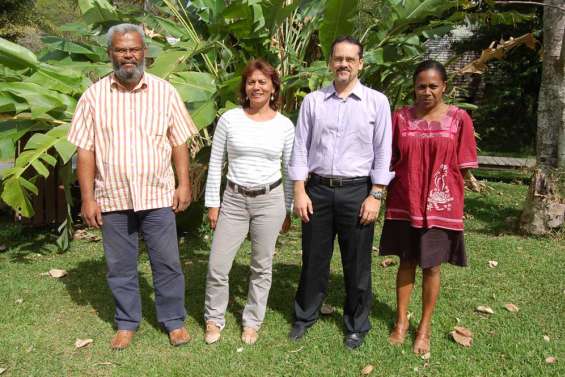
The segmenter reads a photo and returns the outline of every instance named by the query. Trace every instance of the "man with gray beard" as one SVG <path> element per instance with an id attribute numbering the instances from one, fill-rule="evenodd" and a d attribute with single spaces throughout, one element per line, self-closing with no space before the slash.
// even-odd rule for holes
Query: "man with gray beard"
<path id="1" fill-rule="evenodd" d="M 144 71 L 144 59 L 146 48 L 143 29 L 137 25 L 121 24 L 110 28 L 108 32 L 108 54 L 112 62 L 114 72 L 89 87 L 79 100 L 67 139 L 78 147 L 77 173 L 82 196 L 81 215 L 89 226 L 102 229 L 104 251 L 108 270 L 107 280 L 115 302 L 115 319 L 117 330 L 110 347 L 117 350 L 128 347 L 141 321 L 141 301 L 139 289 L 137 262 L 139 243 L 138 233 L 142 233 L 147 248 L 153 275 L 157 319 L 169 334 L 169 341 L 174 346 L 188 343 L 190 337 L 184 325 L 186 313 L 184 305 L 185 285 L 179 255 L 176 229 L 175 214 L 185 210 L 191 202 L 191 191 L 189 179 L 189 156 L 186 141 L 197 131 L 177 91 L 167 82 Z M 175 165 L 177 186 L 171 162 Z"/>

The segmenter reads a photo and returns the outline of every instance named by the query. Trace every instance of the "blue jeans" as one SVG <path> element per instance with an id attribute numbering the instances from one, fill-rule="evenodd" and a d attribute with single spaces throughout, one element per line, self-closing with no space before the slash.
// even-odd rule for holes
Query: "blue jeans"
<path id="1" fill-rule="evenodd" d="M 157 320 L 169 332 L 183 326 L 186 315 L 184 304 L 185 283 L 179 256 L 175 217 L 174 213 L 170 207 L 135 212 L 132 210 L 118 211 L 103 213 L 103 242 L 107 266 L 107 281 L 116 305 L 115 314 L 116 325 L 119 330 L 136 330 L 141 320 L 141 299 L 139 289 L 137 261 L 139 248 L 139 240 L 138 235 L 141 231 L 147 247 L 153 276 Z"/>

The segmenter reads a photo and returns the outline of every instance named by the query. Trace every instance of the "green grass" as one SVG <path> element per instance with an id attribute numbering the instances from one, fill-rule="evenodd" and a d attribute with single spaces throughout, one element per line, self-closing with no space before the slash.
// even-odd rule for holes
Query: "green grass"
<path id="1" fill-rule="evenodd" d="M 81 241 L 74 242 L 70 251 L 60 254 L 45 243 L 49 238 L 10 226 L 0 227 L 0 241 L 11 248 L 0 256 L 0 295 L 3 304 L 0 313 L 0 368 L 7 368 L 3 376 L 357 376 L 367 363 L 376 366 L 371 376 L 552 376 L 565 375 L 565 285 L 563 270 L 565 263 L 565 244 L 562 234 L 546 238 L 524 238 L 515 233 L 514 227 L 527 187 L 494 182 L 488 194 L 468 194 L 466 203 L 467 223 L 466 241 L 470 262 L 470 268 L 443 267 L 441 295 L 433 321 L 432 356 L 427 362 L 410 353 L 411 337 L 403 347 L 388 346 L 386 339 L 394 317 L 394 283 L 396 267 L 382 268 L 379 263 L 383 258 L 375 256 L 373 264 L 373 289 L 375 297 L 371 318 L 373 327 L 361 349 L 351 352 L 344 348 L 342 326 L 343 278 L 337 250 L 332 265 L 328 303 L 339 308 L 333 315 L 321 318 L 302 341 L 294 343 L 287 340 L 293 299 L 300 271 L 300 233 L 296 223 L 291 234 L 280 238 L 274 265 L 274 276 L 267 315 L 256 346 L 244 346 L 240 340 L 240 314 L 246 298 L 249 252 L 249 244 L 245 243 L 234 264 L 231 276 L 231 293 L 233 297 L 228 308 L 227 324 L 219 344 L 208 346 L 203 343 L 203 302 L 208 249 L 205 243 L 186 239 L 180 246 L 186 281 L 187 326 L 194 339 L 187 347 L 171 348 L 156 322 L 150 269 L 146 253 L 140 257 L 140 281 L 143 303 L 144 319 L 131 347 L 121 353 L 109 350 L 108 343 L 113 333 L 113 303 L 105 281 L 105 266 L 101 244 Z M 464 348 L 451 341 L 447 333 L 458 323 L 474 331 L 474 342 L 472 348 Z M 65 268 L 69 275 L 59 280 L 40 275 L 52 268 Z M 420 311 L 420 293 L 414 295 L 411 310 L 414 314 L 411 325 L 416 326 Z M 92 338 L 95 342 L 87 348 L 75 350 L 75 338 Z M 496 313 L 490 316 L 479 315 L 474 309 L 479 305 L 490 305 Z M 510 301 L 521 309 L 518 313 L 509 313 L 501 307 Z M 547 356 L 557 356 L 557 363 L 552 365 L 544 363 Z M 500 263 L 494 270 L 487 267 L 489 259 Z M 551 337 L 549 342 L 544 341 L 543 335 Z"/>

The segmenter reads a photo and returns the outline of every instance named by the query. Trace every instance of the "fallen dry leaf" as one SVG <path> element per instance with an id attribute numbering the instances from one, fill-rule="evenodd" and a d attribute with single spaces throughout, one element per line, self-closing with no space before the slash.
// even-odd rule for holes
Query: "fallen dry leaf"
<path id="1" fill-rule="evenodd" d="M 498 262 L 494 260 L 490 260 L 489 262 L 488 260 L 488 265 L 490 268 L 494 268 L 497 267 L 498 263 Z"/>
<path id="2" fill-rule="evenodd" d="M 83 348 L 93 343 L 93 339 L 81 339 L 77 338 L 74 345 L 75 345 L 75 348 Z"/>
<path id="3" fill-rule="evenodd" d="M 493 309 L 488 306 L 484 305 L 481 305 L 476 308 L 476 311 L 485 314 L 494 314 L 494 313 Z"/>
<path id="4" fill-rule="evenodd" d="M 372 250 L 376 252 L 378 251 L 378 248 L 375 246 L 374 247 L 373 245 Z"/>
<path id="5" fill-rule="evenodd" d="M 454 331 L 449 332 L 454 341 L 459 344 L 465 347 L 471 347 L 472 343 L 472 337 L 465 336 L 454 330 Z"/>
<path id="6" fill-rule="evenodd" d="M 323 315 L 330 315 L 334 313 L 336 309 L 332 306 L 328 304 L 324 303 L 321 308 L 319 312 Z"/>
<path id="7" fill-rule="evenodd" d="M 7 369 L 8 368 L 0 368 L 0 374 L 3 374 Z"/>
<path id="8" fill-rule="evenodd" d="M 98 362 L 93 365 L 95 366 L 109 366 L 113 365 L 113 363 L 108 361 L 106 362 Z"/>
<path id="9" fill-rule="evenodd" d="M 368 364 L 361 370 L 361 374 L 364 375 L 368 375 L 373 372 L 374 368 L 374 366 L 370 364 Z"/>
<path id="10" fill-rule="evenodd" d="M 62 269 L 52 269 L 48 271 L 48 275 L 54 278 L 61 278 L 67 275 L 67 271 Z"/>
<path id="11" fill-rule="evenodd" d="M 304 347 L 304 346 L 301 347 L 295 350 L 289 351 L 291 353 L 296 353 L 301 351 Z"/>
<path id="12" fill-rule="evenodd" d="M 243 347 L 239 347 L 241 348 L 237 348 L 236 352 L 240 353 L 243 352 Z"/>
<path id="13" fill-rule="evenodd" d="M 508 303 L 504 305 L 504 308 L 510 312 L 511 312 L 515 313 L 519 311 L 519 308 L 515 305 L 511 303 Z"/>
<path id="14" fill-rule="evenodd" d="M 394 259 L 390 258 L 386 258 L 381 262 L 381 266 L 386 268 L 386 267 L 397 264 L 396 263 L 396 261 Z"/>
<path id="15" fill-rule="evenodd" d="M 80 230 L 76 230 L 73 234 L 73 239 L 78 240 L 85 240 L 93 242 L 101 241 L 101 237 L 97 235 L 95 235 L 89 232 L 85 229 L 78 229 Z"/>
<path id="16" fill-rule="evenodd" d="M 23 299 L 19 298 L 20 299 L 16 299 L 15 302 L 17 304 L 22 304 L 23 303 Z"/>
<path id="17" fill-rule="evenodd" d="M 549 342 L 550 341 L 550 337 L 548 335 L 544 335 L 543 337 L 544 341 Z"/>
<path id="18" fill-rule="evenodd" d="M 432 353 L 428 352 L 426 353 L 422 355 L 421 354 L 421 359 L 425 360 L 429 360 L 431 356 L 431 354 Z"/>
<path id="19" fill-rule="evenodd" d="M 457 333 L 466 337 L 471 337 L 473 336 L 472 332 L 468 329 L 464 327 L 460 326 L 455 326 L 454 329 Z"/>
<path id="20" fill-rule="evenodd" d="M 552 364 L 556 363 L 557 360 L 556 357 L 550 356 L 546 358 L 545 361 L 548 364 Z"/>

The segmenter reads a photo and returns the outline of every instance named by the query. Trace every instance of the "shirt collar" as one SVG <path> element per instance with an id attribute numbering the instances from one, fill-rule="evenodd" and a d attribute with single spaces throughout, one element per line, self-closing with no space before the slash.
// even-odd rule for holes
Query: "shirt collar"
<path id="1" fill-rule="evenodd" d="M 363 86 L 358 78 L 355 86 L 349 96 L 353 95 L 358 98 L 356 99 L 362 100 Z M 332 84 L 327 87 L 322 89 L 324 93 L 324 98 L 325 100 L 335 95 L 337 98 L 337 93 L 334 85 L 332 81 Z"/>
<path id="2" fill-rule="evenodd" d="M 120 89 L 125 91 L 129 91 L 131 90 L 126 89 L 116 78 L 114 73 L 113 72 L 110 76 L 110 86 L 111 90 L 116 89 Z M 146 80 L 146 73 L 144 73 L 141 79 L 137 85 L 130 92 L 134 92 L 140 90 L 146 90 L 148 87 L 148 80 Z"/>

